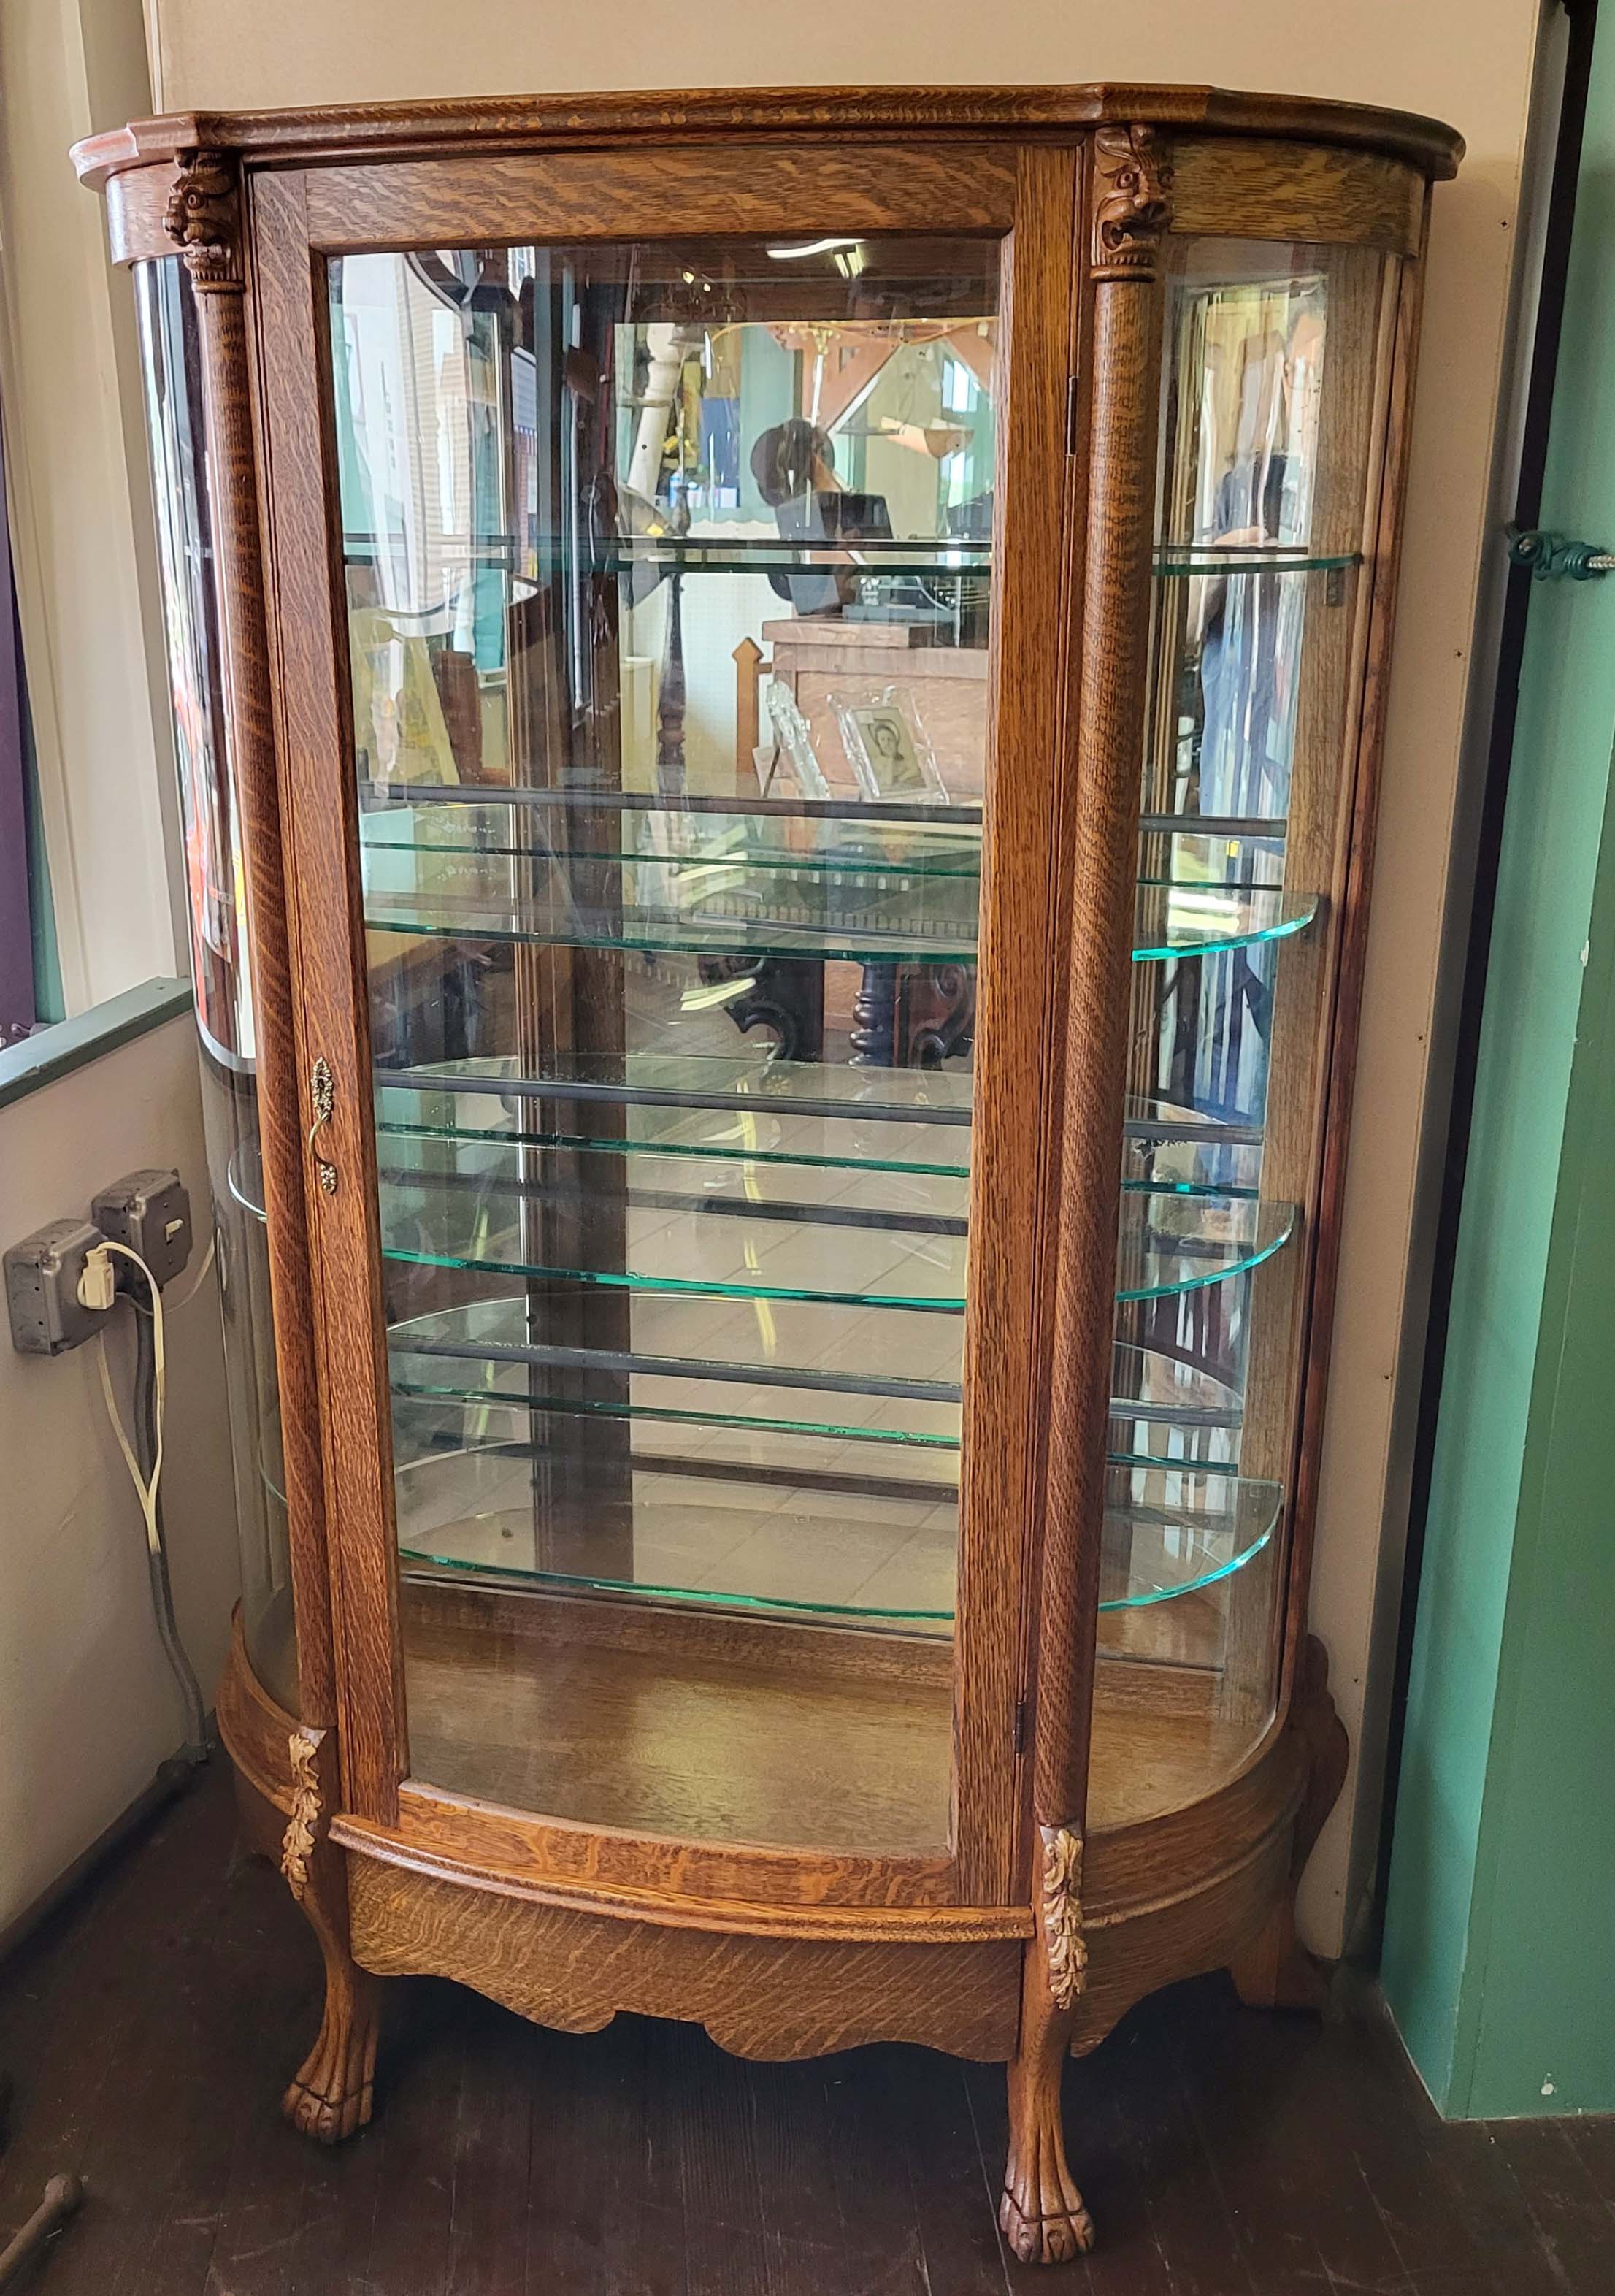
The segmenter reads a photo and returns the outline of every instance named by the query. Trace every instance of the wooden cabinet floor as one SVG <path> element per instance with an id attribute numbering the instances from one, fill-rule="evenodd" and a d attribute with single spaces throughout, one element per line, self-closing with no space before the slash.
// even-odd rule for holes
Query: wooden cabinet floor
<path id="1" fill-rule="evenodd" d="M 795 2065 L 750 2064 L 725 2055 L 697 2029 L 630 2018 L 586 2038 L 538 2030 L 469 1992 L 430 1981 L 400 1986 L 370 2130 L 334 2152 L 307 2144 L 280 2120 L 277 2083 L 317 2013 L 318 1956 L 278 1877 L 239 1857 L 224 1762 L 0 1968 L 0 2062 L 16 2081 L 10 2141 L 0 2159 L 0 2230 L 20 2225 L 58 2169 L 84 2174 L 90 2197 L 30 2285 L 45 2296 L 996 2296 L 1024 2285 L 1093 2296 L 1302 2296 L 1342 2288 L 1398 2296 L 1598 2296 L 1615 2284 L 1615 2121 L 1442 2126 L 1387 2032 L 1348 2014 L 1329 2024 L 1242 2011 L 1223 1978 L 1201 1980 L 1143 2003 L 1091 2058 L 1065 2068 L 1065 2120 L 1106 2239 L 1096 2253 L 1050 2276 L 1005 2259 L 987 2204 L 1004 2159 L 1004 2077 L 913 2048 L 883 2046 Z"/>

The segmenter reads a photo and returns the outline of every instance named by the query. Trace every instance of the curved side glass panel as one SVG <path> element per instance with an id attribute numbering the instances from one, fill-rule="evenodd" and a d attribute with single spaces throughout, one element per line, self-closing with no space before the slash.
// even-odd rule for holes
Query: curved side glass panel
<path id="1" fill-rule="evenodd" d="M 258 1112 L 253 994 L 249 959 L 244 869 L 224 721 L 205 461 L 198 328 L 191 281 L 178 258 L 135 266 L 155 502 L 166 648 L 178 774 L 207 1144 L 225 1337 L 247 1652 L 260 1682 L 289 1710 L 297 1710 L 297 1668 L 279 1434 L 266 1229 L 232 1186 L 231 1172 L 258 1160 Z"/>
<path id="2" fill-rule="evenodd" d="M 1098 1699 L 1138 1695 L 1114 1669 L 1152 1668 L 1162 1704 L 1201 1718 L 1203 1768 L 1161 1790 L 1161 1808 L 1191 1798 L 1246 1759 L 1275 1714 L 1312 1215 L 1316 1204 L 1333 953 L 1349 823 L 1364 615 L 1370 589 L 1395 261 L 1370 250 L 1183 237 L 1168 242 L 1150 685 L 1142 775 L 1123 1202 L 1139 1208 L 1123 1227 L 1108 1456 L 1132 1479 L 1134 1513 L 1103 1533 Z M 1179 1600 L 1115 1595 L 1160 1575 L 1160 1555 L 1205 1546 L 1206 1514 L 1224 1528 L 1208 1551 L 1242 1554 L 1240 1567 L 1188 1573 Z M 1150 1285 L 1178 1232 L 1185 1273 L 1222 1250 L 1226 1279 Z M 1129 1260 L 1127 1238 L 1145 1222 L 1153 1265 Z M 1178 1516 L 1191 1496 L 1201 1512 L 1193 1539 Z M 1101 1740 L 1094 1790 L 1104 1805 Z"/>

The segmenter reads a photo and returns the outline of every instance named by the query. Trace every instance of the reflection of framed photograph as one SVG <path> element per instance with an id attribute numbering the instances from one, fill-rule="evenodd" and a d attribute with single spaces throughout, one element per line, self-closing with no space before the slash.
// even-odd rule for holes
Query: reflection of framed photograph
<path id="1" fill-rule="evenodd" d="M 784 790 L 778 785 L 781 766 L 787 761 L 801 798 L 827 800 L 832 792 L 813 750 L 811 729 L 787 685 L 777 678 L 770 682 L 766 701 L 772 734 L 772 753 L 760 782 L 763 796 L 788 794 L 789 776 Z"/>
<path id="2" fill-rule="evenodd" d="M 892 685 L 873 701 L 855 702 L 832 695 L 844 744 L 865 798 L 876 802 L 947 802 L 947 793 L 912 695 Z"/>

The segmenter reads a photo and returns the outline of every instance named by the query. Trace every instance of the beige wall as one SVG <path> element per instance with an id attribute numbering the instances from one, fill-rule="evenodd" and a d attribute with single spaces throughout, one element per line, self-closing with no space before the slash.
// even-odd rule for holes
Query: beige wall
<path id="1" fill-rule="evenodd" d="M 184 1713 L 152 1624 L 143 1515 L 106 1417 L 93 1345 L 55 1359 L 18 1355 L 0 1332 L 0 1459 L 5 1463 L 0 1523 L 0 1933 L 134 1801 L 184 1739 Z M 188 1017 L 169 1023 L 0 1111 L 6 1245 L 51 1219 L 86 1214 L 95 1191 L 133 1168 L 176 1166 L 182 1173 L 204 1249 L 210 1221 L 194 1027 Z M 168 1323 L 168 1402 L 162 1493 L 179 1630 L 209 1702 L 222 1668 L 238 1574 L 218 1300 L 212 1277 Z M 127 1423 L 127 1370 L 114 1377 Z"/>
<path id="2" fill-rule="evenodd" d="M 1369 1743 L 1379 1742 L 1386 1625 L 1394 1617 L 1409 1374 L 1416 1376 L 1422 1322 L 1417 1295 L 1431 1202 L 1418 1154 L 1433 1039 L 1441 1037 L 1437 986 L 1480 570 L 1498 518 L 1492 480 L 1495 414 L 1503 383 L 1529 109 L 1542 10 L 1526 0 L 1138 0 L 1127 9 L 1062 0 L 930 0 L 922 9 L 870 8 L 866 0 L 822 0 L 809 12 L 773 0 L 606 0 L 572 8 L 499 0 L 447 12 L 438 0 L 146 0 L 159 103 L 172 108 L 642 86 L 1123 79 L 1181 80 L 1343 97 L 1427 111 L 1456 124 L 1470 145 L 1460 179 L 1436 195 L 1397 661 L 1392 684 L 1381 850 L 1319 1537 L 1314 1621 L 1330 1648 L 1336 1690 L 1357 1743 L 1372 1671 Z M 1375 1833 L 1378 1783 L 1372 1761 L 1360 1799 L 1354 1776 L 1308 1874 L 1303 1918 L 1315 1945 L 1335 1950 L 1365 1884 Z"/>

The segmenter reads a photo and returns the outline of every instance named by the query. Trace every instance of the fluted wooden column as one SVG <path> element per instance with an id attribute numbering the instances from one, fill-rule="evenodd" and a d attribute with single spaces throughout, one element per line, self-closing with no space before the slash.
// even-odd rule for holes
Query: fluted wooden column
<path id="1" fill-rule="evenodd" d="M 239 810 L 246 871 L 256 1034 L 259 1122 L 302 1720 L 320 1729 L 337 1720 L 312 1304 L 304 1236 L 303 1094 L 294 1051 L 286 905 L 269 676 L 256 463 L 250 407 L 238 174 L 234 157 L 196 151 L 184 155 L 164 214 L 165 229 L 183 254 L 195 294 L 201 344 L 218 653 L 230 772 Z"/>
<path id="2" fill-rule="evenodd" d="M 1161 335 L 1160 244 L 1168 218 L 1170 171 L 1152 127 L 1100 127 L 1091 143 L 1088 190 L 1089 354 L 1080 404 L 1086 418 L 1073 445 L 1086 459 L 1086 521 L 1071 820 L 1072 884 L 1059 1223 L 1043 1572 L 1039 1609 L 1033 1793 L 1041 1853 L 1033 1885 L 1040 1932 L 1024 1956 L 1020 2050 L 1008 2072 L 1011 2138 L 999 2224 L 1022 2260 L 1060 2262 L 1091 2246 L 1094 2230 L 1064 2155 L 1060 2078 L 1086 1967 L 1081 1896 L 1098 1573 L 1102 1542 L 1143 725 L 1145 705 Z"/>

